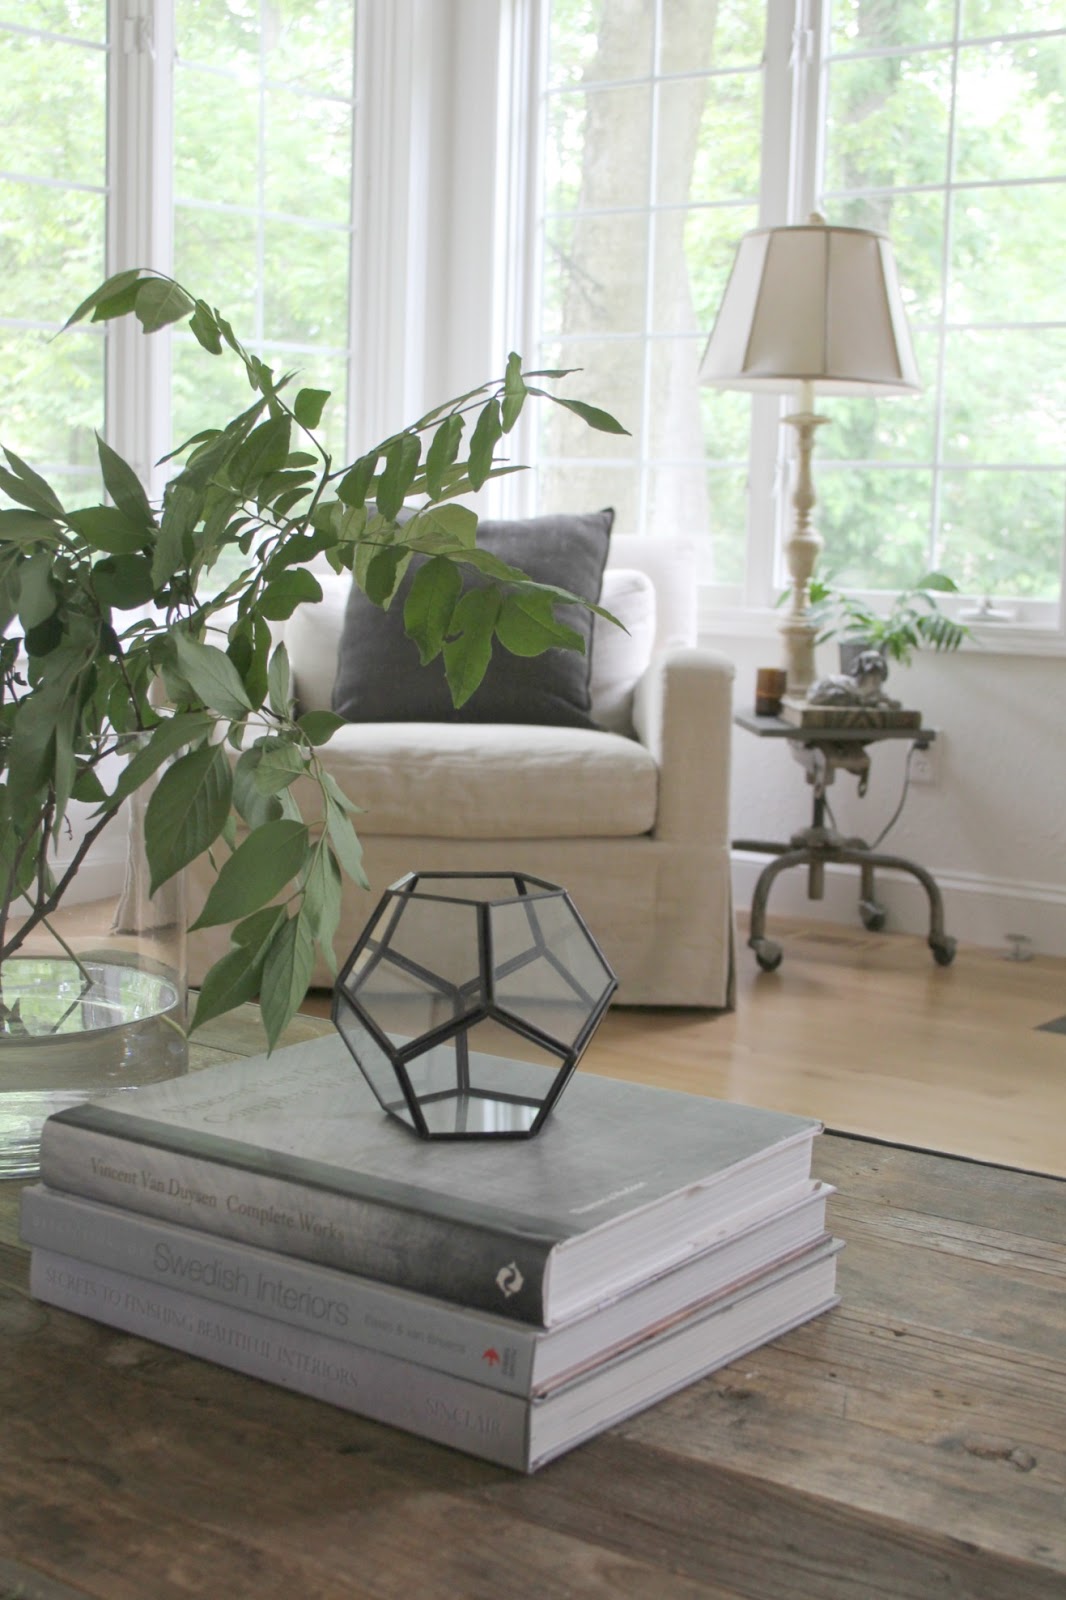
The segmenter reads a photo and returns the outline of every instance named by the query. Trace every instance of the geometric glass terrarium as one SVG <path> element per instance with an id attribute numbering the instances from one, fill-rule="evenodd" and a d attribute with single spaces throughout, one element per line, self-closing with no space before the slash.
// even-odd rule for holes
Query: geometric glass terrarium
<path id="1" fill-rule="evenodd" d="M 389 887 L 342 970 L 334 991 L 332 1019 L 383 1108 L 425 1139 L 529 1138 L 540 1130 L 603 1016 L 618 982 L 564 889 L 526 874 L 415 872 Z"/>

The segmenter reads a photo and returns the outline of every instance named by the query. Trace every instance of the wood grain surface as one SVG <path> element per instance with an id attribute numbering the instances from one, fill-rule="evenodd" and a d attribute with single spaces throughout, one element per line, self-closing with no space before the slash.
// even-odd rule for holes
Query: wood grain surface
<path id="1" fill-rule="evenodd" d="M 363 1600 L 559 1600 L 573 1596 L 676 1600 L 1057 1600 L 1066 1598 L 1066 1254 L 1062 1181 L 828 1134 L 816 1143 L 816 1172 L 837 1186 L 831 1225 L 848 1243 L 840 1264 L 841 1307 L 576 1450 L 529 1479 L 34 1302 L 27 1293 L 27 1256 L 17 1242 L 18 1184 L 0 1186 L 0 1600 Z M 197 1065 L 262 1048 L 253 1008 L 206 1029 L 197 1046 Z M 328 1024 L 303 1016 L 289 1038 L 320 1031 Z"/>

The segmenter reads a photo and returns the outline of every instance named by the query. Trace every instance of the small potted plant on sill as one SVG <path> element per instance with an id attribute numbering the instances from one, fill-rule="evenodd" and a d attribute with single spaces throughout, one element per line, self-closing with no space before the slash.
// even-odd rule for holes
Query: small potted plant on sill
<path id="1" fill-rule="evenodd" d="M 810 611 L 819 629 L 818 644 L 837 638 L 839 645 L 841 670 L 847 671 L 857 655 L 866 650 L 876 650 L 888 660 L 907 666 L 916 650 L 924 647 L 939 651 L 956 651 L 966 637 L 972 637 L 970 628 L 941 611 L 937 595 L 960 593 L 953 578 L 935 569 L 922 575 L 915 584 L 895 596 L 887 612 L 880 612 L 865 601 L 839 588 L 832 580 L 813 578 L 809 586 Z"/>
<path id="2" fill-rule="evenodd" d="M 87 1026 L 89 969 L 64 940 L 56 918 L 95 841 L 126 801 L 146 800 L 138 826 L 150 878 L 149 899 L 206 850 L 216 854 L 219 874 L 199 924 L 232 926 L 232 947 L 207 975 L 197 999 L 193 1028 L 258 994 L 272 1047 L 307 990 L 316 946 L 331 956 L 343 875 L 363 881 L 353 801 L 340 790 L 317 755 L 342 721 L 330 712 L 295 713 L 284 645 L 274 646 L 270 626 L 323 594 L 309 564 L 320 559 L 352 578 L 375 604 L 387 606 L 415 554 L 425 557 L 404 604 L 404 624 L 426 661 L 443 654 L 453 701 L 461 705 L 483 678 L 495 643 L 531 656 L 557 646 L 583 649 L 582 637 L 554 614 L 576 596 L 534 582 L 477 546 L 477 516 L 457 500 L 515 467 L 495 454 L 530 396 L 562 405 L 596 430 L 626 432 L 609 413 L 540 387 L 565 371 L 526 373 L 512 353 L 502 378 L 443 404 L 349 462 L 335 466 L 317 431 L 329 395 L 276 372 L 243 346 L 221 312 L 162 273 L 137 268 L 110 277 L 76 309 L 67 324 L 136 316 L 146 334 L 184 320 L 207 357 L 229 357 L 242 365 L 250 388 L 248 407 L 221 426 L 212 418 L 172 456 L 181 463 L 154 505 L 131 467 L 101 439 L 98 452 L 106 497 L 101 503 L 69 509 L 46 479 L 10 450 L 0 473 L 0 883 L 0 1045 L 26 1050 L 33 1034 L 13 976 L 34 935 L 50 930 L 66 987 L 46 1031 Z M 74 800 L 90 812 L 83 837 L 64 867 L 55 864 Z M 318 814 L 305 818 L 294 795 L 296 779 L 310 779 Z M 474 569 L 484 586 L 463 598 L 460 570 Z"/>

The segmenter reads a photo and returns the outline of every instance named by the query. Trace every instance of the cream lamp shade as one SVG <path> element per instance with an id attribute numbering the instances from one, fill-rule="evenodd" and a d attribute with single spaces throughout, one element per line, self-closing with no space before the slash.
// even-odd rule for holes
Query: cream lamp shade
<path id="1" fill-rule="evenodd" d="M 822 542 L 809 519 L 815 500 L 811 470 L 814 431 L 829 419 L 813 413 L 814 393 L 854 396 L 917 393 L 921 387 L 890 242 L 882 234 L 858 228 L 830 226 L 815 213 L 806 224 L 753 230 L 742 238 L 698 375 L 702 384 L 752 392 L 798 392 L 798 409 L 784 419 L 798 431 L 798 467 L 793 497 L 794 527 L 785 547 L 791 581 L 791 607 L 783 622 L 788 695 L 803 696 L 814 678 L 814 650 L 817 628 L 809 612 L 808 587 Z"/>
<path id="2" fill-rule="evenodd" d="M 821 393 L 841 396 L 920 391 L 922 386 L 914 356 L 890 241 L 881 234 L 856 228 L 831 226 L 813 218 L 807 224 L 754 230 L 742 238 L 700 369 L 700 382 L 714 386 L 751 391 L 780 392 L 809 382 Z"/>

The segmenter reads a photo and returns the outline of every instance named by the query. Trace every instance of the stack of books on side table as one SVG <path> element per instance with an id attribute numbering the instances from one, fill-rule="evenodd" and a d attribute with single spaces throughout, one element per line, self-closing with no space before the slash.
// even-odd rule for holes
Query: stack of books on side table
<path id="1" fill-rule="evenodd" d="M 32 1250 L 31 1289 L 44 1301 L 518 1470 L 531 1472 L 555 1456 L 834 1305 L 837 1242 L 825 1232 L 827 1189 L 810 1178 L 814 1120 L 578 1073 L 538 1138 L 528 1141 L 423 1142 L 382 1112 L 338 1037 L 326 1036 L 270 1055 L 234 1062 L 61 1112 L 44 1124 L 40 1182 L 24 1193 L 21 1228 Z"/>

